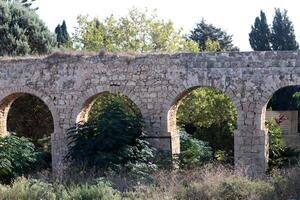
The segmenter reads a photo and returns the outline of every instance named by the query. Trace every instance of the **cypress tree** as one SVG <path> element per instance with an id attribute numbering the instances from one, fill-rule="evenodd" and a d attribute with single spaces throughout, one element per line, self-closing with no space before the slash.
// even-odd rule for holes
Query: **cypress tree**
<path id="1" fill-rule="evenodd" d="M 273 50 L 298 50 L 299 46 L 295 38 L 294 29 L 292 22 L 289 19 L 287 15 L 287 10 L 282 11 L 281 13 L 280 9 L 275 9 L 275 14 L 272 25 L 271 34 L 271 41 Z"/>
<path id="2" fill-rule="evenodd" d="M 64 42 L 63 41 L 64 44 L 68 42 L 69 40 L 69 35 L 67 29 L 66 23 L 64 19 L 63 22 L 61 26 L 61 30 Z"/>
<path id="3" fill-rule="evenodd" d="M 260 13 L 260 18 L 258 17 L 256 17 L 255 21 L 253 26 L 251 26 L 251 31 L 249 34 L 249 41 L 252 49 L 256 51 L 269 51 L 271 50 L 270 39 L 271 41 L 271 36 L 269 26 L 268 27 L 266 16 L 264 12 L 262 10 Z"/>
<path id="4" fill-rule="evenodd" d="M 58 47 L 65 46 L 65 47 L 68 46 L 70 38 L 68 32 L 67 33 L 67 28 L 65 20 L 64 19 L 62 25 L 58 24 L 55 29 L 56 36 Z"/>
<path id="5" fill-rule="evenodd" d="M 59 47 L 63 44 L 63 37 L 61 28 L 60 24 L 58 24 L 55 29 L 56 36 L 58 48 Z"/>

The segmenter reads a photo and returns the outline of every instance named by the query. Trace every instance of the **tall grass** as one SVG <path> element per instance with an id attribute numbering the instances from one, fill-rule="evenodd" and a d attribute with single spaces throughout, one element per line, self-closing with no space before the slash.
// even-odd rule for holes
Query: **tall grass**
<path id="1" fill-rule="evenodd" d="M 92 180 L 91 176 L 98 177 L 92 172 L 86 181 L 81 176 L 80 180 L 74 172 L 74 182 L 70 176 L 66 182 L 58 183 L 51 181 L 47 175 L 39 179 L 27 178 L 17 178 L 12 185 L 0 185 L 0 200 L 21 200 L 25 199 L 38 200 L 87 200 L 92 199 L 115 200 L 140 200 L 148 199 L 161 200 L 190 200 L 208 200 L 212 199 L 221 200 L 237 200 L 241 199 L 260 200 L 300 199 L 300 167 L 298 167 L 282 170 L 275 170 L 269 175 L 260 179 L 255 179 L 245 176 L 243 173 L 235 172 L 230 168 L 222 166 L 207 165 L 200 168 L 196 168 L 183 170 L 163 170 L 157 171 L 152 175 L 152 179 L 147 182 L 140 182 L 135 179 L 131 181 L 131 177 L 118 176 L 117 174 L 106 174 L 106 178 L 95 178 Z M 121 186 L 126 185 L 126 187 Z"/>

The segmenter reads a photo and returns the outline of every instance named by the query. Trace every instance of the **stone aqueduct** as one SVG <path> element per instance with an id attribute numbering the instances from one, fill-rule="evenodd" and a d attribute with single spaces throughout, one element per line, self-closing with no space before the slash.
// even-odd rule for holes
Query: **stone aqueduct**
<path id="1" fill-rule="evenodd" d="M 6 131 L 7 114 L 11 104 L 19 96 L 25 93 L 35 95 L 44 101 L 51 111 L 54 121 L 54 132 L 51 137 L 52 147 L 53 171 L 57 174 L 61 174 L 65 166 L 63 158 L 67 151 L 67 145 L 66 130 L 77 121 L 86 119 L 88 111 L 96 96 L 104 92 L 121 93 L 130 98 L 139 108 L 145 122 L 145 128 L 148 134 L 155 136 L 151 141 L 158 148 L 171 149 L 173 153 L 179 153 L 179 138 L 176 131 L 176 111 L 178 103 L 183 96 L 196 87 L 207 86 L 213 87 L 229 95 L 237 107 L 238 117 L 234 139 L 235 157 L 235 167 L 246 167 L 249 174 L 264 174 L 268 158 L 268 138 L 266 129 L 264 125 L 266 105 L 273 93 L 283 87 L 291 85 L 300 85 L 300 52 L 221 52 L 219 53 L 188 53 L 166 54 L 130 55 L 115 54 L 83 55 L 53 54 L 47 57 L 19 58 L 1 58 L 0 63 L 0 133 L 5 135 Z"/>

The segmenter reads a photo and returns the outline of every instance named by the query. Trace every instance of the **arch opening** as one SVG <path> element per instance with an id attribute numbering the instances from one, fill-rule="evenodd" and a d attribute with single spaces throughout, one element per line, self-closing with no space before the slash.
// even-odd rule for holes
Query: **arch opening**
<path id="1" fill-rule="evenodd" d="M 84 104 L 80 112 L 77 116 L 76 119 L 76 123 L 85 122 L 89 121 L 90 120 L 96 120 L 97 116 L 99 116 L 99 111 L 101 111 L 101 108 L 114 101 L 118 101 L 122 106 L 123 110 L 124 108 L 124 112 L 131 112 L 133 113 L 142 119 L 142 115 L 138 107 L 131 99 L 126 96 L 119 93 L 102 92 L 92 96 L 92 97 L 88 98 Z"/>
<path id="2" fill-rule="evenodd" d="M 191 138 L 200 141 L 200 145 L 204 143 L 211 151 L 211 159 L 233 164 L 234 160 L 234 132 L 237 127 L 237 110 L 235 105 L 231 98 L 222 92 L 212 87 L 205 87 L 197 86 L 189 89 L 185 91 L 176 98 L 168 114 L 168 132 L 171 134 L 172 138 L 177 138 L 173 143 L 172 147 L 177 149 L 172 149 L 174 155 L 174 152 L 180 155 L 184 154 L 188 151 L 186 142 L 184 143 L 186 139 L 186 135 Z"/>
<path id="3" fill-rule="evenodd" d="M 38 97 L 32 94 L 26 93 L 14 93 L 4 98 L 0 103 L 0 135 L 14 135 L 18 137 L 24 137 L 28 139 L 34 146 L 34 150 L 38 156 L 34 158 L 36 158 L 36 162 L 33 162 L 34 166 L 32 169 L 51 169 L 52 158 L 51 157 L 51 134 L 54 133 L 54 122 L 52 114 L 46 103 Z"/>
<path id="4" fill-rule="evenodd" d="M 150 158 L 152 155 L 152 150 L 145 141 L 145 137 L 143 127 L 143 122 L 141 113 L 138 107 L 127 97 L 119 93 L 114 93 L 104 92 L 93 96 L 88 99 L 82 108 L 82 110 L 77 117 L 77 123 L 68 132 L 68 137 L 73 144 L 69 149 L 68 157 L 74 166 L 83 164 L 87 168 L 82 170 L 88 170 L 96 168 L 98 170 L 105 170 L 109 167 L 115 168 L 116 166 L 125 168 L 130 167 L 126 164 L 133 162 L 138 163 L 148 163 Z"/>
<path id="5" fill-rule="evenodd" d="M 300 150 L 300 124 L 299 126 L 300 119 L 299 115 L 300 105 L 300 85 L 292 85 L 290 86 L 282 87 L 273 93 L 266 104 L 263 108 L 263 121 L 262 125 L 266 131 L 266 150 L 266 157 L 268 164 L 269 171 L 270 170 L 275 167 L 284 167 L 297 164 L 299 158 L 299 154 L 296 152 Z"/>

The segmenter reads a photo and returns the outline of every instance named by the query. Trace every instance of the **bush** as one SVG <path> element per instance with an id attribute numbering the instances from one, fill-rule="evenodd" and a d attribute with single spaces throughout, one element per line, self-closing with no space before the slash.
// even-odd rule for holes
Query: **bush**
<path id="1" fill-rule="evenodd" d="M 0 177 L 2 182 L 8 182 L 15 177 L 23 175 L 29 172 L 33 168 L 37 160 L 37 153 L 35 150 L 34 144 L 28 139 L 24 137 L 18 137 L 14 135 L 7 135 L 9 136 L 0 137 Z"/>
<path id="2" fill-rule="evenodd" d="M 69 152 L 66 158 L 71 160 L 75 166 L 85 165 L 88 168 L 100 168 L 101 170 L 110 168 L 116 170 L 124 169 L 131 170 L 143 173 L 154 167 L 150 160 L 153 158 L 153 152 L 148 142 L 143 139 L 142 121 L 140 115 L 132 110 L 129 112 L 130 107 L 128 107 L 122 96 L 119 95 L 115 97 L 102 102 L 101 106 L 97 112 L 98 113 L 87 122 L 77 124 L 68 130 L 68 136 L 71 142 L 69 145 Z"/>
<path id="3" fill-rule="evenodd" d="M 23 178 L 18 178 L 11 187 L 8 187 L 8 186 L 1 190 L 0 188 L 0 200 L 42 200 L 54 200 L 56 199 L 56 195 L 52 186 L 52 185 L 41 181 L 35 180 L 30 180 Z"/>
<path id="4" fill-rule="evenodd" d="M 191 167 L 197 165 L 202 165 L 206 162 L 210 160 L 212 160 L 213 156 L 211 147 L 210 147 L 204 142 L 195 138 L 194 138 L 182 130 L 180 133 L 180 143 L 181 151 L 179 157 L 181 166 L 184 167 L 190 166 Z"/>
<path id="5" fill-rule="evenodd" d="M 98 181 L 97 184 L 93 185 L 87 185 L 89 184 L 71 186 L 68 190 L 68 197 L 64 198 L 66 200 L 93 200 L 97 199 L 106 200 L 114 200 L 121 199 L 120 193 L 116 190 L 114 190 L 108 182 L 102 181 Z"/>
<path id="6" fill-rule="evenodd" d="M 255 180 L 251 180 L 246 177 L 238 176 L 220 177 L 211 175 L 208 180 L 197 181 L 190 183 L 187 187 L 183 187 L 177 194 L 177 199 L 186 199 L 205 200 L 216 199 L 229 200 L 236 199 L 234 200 L 253 199 L 273 199 L 274 193 L 274 189 L 271 184 L 263 181 Z"/>
<path id="7" fill-rule="evenodd" d="M 281 168 L 283 167 L 296 165 L 298 162 L 299 152 L 296 151 L 286 146 L 285 142 L 284 142 L 279 124 L 273 119 L 266 122 L 266 125 L 268 129 L 269 139 L 269 166 L 270 170 L 274 168 L 275 167 Z"/>

